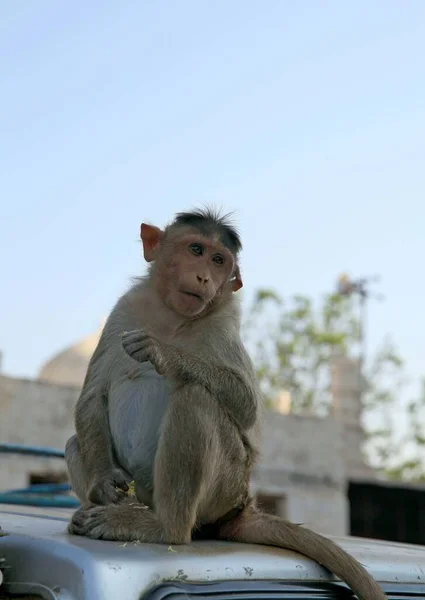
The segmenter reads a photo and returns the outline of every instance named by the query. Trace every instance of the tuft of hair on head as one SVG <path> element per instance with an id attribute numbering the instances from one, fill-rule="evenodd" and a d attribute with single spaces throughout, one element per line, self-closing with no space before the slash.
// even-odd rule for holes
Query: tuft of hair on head
<path id="1" fill-rule="evenodd" d="M 169 228 L 185 226 L 196 228 L 202 235 L 210 236 L 217 234 L 220 240 L 233 254 L 237 255 L 242 249 L 242 242 L 238 231 L 231 219 L 232 213 L 221 215 L 218 210 L 210 208 L 204 208 L 186 212 L 181 212 L 177 213 Z"/>

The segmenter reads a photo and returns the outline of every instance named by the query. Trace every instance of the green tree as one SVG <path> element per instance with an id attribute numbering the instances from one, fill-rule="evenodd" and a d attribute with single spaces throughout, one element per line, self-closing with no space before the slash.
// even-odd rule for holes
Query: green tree
<path id="1" fill-rule="evenodd" d="M 330 407 L 329 376 L 328 369 L 331 356 L 336 353 L 348 354 L 350 349 L 359 342 L 359 325 L 352 309 L 352 299 L 336 294 L 327 296 L 319 310 L 315 310 L 313 303 L 308 297 L 296 295 L 285 301 L 273 291 L 260 289 L 257 292 L 249 312 L 244 331 L 247 344 L 253 356 L 259 380 L 265 395 L 267 404 L 271 407 L 275 404 L 277 394 L 284 388 L 291 393 L 293 411 L 326 414 Z"/>
<path id="2" fill-rule="evenodd" d="M 329 367 L 332 356 L 336 354 L 354 356 L 359 353 L 360 333 L 359 319 L 353 298 L 336 294 L 328 294 L 317 308 L 309 297 L 295 295 L 285 300 L 272 290 L 259 289 L 248 311 L 244 329 L 244 337 L 253 358 L 257 374 L 268 406 L 273 409 L 280 391 L 287 390 L 291 395 L 291 412 L 306 413 L 324 416 L 329 413 L 331 405 Z M 364 421 L 367 439 L 365 446 L 365 455 L 372 466 L 389 477 L 415 480 L 424 478 L 425 466 L 425 437 L 421 425 L 425 420 L 425 382 L 418 397 L 408 403 L 403 403 L 402 398 L 406 381 L 403 362 L 396 347 L 390 339 L 384 339 L 374 354 L 363 368 L 364 382 Z M 404 421 L 404 428 L 401 434 L 399 424 Z"/>

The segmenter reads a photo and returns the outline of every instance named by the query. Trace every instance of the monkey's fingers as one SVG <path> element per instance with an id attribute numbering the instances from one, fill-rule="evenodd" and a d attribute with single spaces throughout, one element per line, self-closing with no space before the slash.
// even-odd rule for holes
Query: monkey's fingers
<path id="1" fill-rule="evenodd" d="M 144 340 L 131 343 L 125 345 L 123 344 L 124 349 L 126 353 L 139 362 L 145 362 L 150 360 L 150 349 L 152 345 L 148 338 Z"/>
<path id="2" fill-rule="evenodd" d="M 115 486 L 115 489 L 119 491 L 128 492 L 129 488 L 129 487 L 126 482 Z"/>
<path id="3" fill-rule="evenodd" d="M 138 329 L 133 329 L 129 331 L 123 331 L 122 334 L 123 337 L 130 336 L 137 334 L 143 333 L 144 330 L 140 328 L 136 328 Z"/>
<path id="4" fill-rule="evenodd" d="M 127 480 L 119 469 L 114 469 L 111 473 L 94 483 L 89 492 L 88 497 L 90 502 L 97 505 L 102 505 L 119 503 L 126 498 L 126 492 L 130 489 Z"/>
<path id="5" fill-rule="evenodd" d="M 122 336 L 122 343 L 125 344 L 131 343 L 143 340 L 149 337 L 145 332 L 145 331 L 140 329 L 138 330 L 133 330 L 129 332 L 125 332 Z"/>
<path id="6" fill-rule="evenodd" d="M 88 505 L 84 505 L 77 509 L 74 513 L 71 518 L 71 520 L 68 526 L 68 531 L 71 531 L 75 527 L 80 527 L 84 520 L 84 515 L 88 508 L 92 508 L 94 506 L 90 504 Z"/>
<path id="7" fill-rule="evenodd" d="M 100 506 L 98 507 L 84 507 L 77 510 L 72 517 L 71 521 L 68 526 L 68 532 L 75 535 L 82 535 L 97 539 L 101 538 L 101 531 L 99 527 L 105 519 L 105 507 Z"/>
<path id="8" fill-rule="evenodd" d="M 93 504 L 103 506 L 101 505 L 118 504 L 124 501 L 126 497 L 126 492 L 114 485 L 106 486 L 102 488 L 94 488 L 90 491 L 89 495 L 89 499 Z"/>
<path id="9" fill-rule="evenodd" d="M 142 342 L 136 341 L 138 342 L 134 342 L 123 344 L 123 347 L 126 353 L 131 355 L 132 356 L 136 353 L 138 352 L 144 347 Z"/>

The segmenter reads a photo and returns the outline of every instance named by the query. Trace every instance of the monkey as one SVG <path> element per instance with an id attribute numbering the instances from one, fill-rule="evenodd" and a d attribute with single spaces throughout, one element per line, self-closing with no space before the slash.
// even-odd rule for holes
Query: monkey
<path id="1" fill-rule="evenodd" d="M 142 222 L 140 233 L 148 274 L 135 280 L 129 290 L 117 301 L 108 318 L 89 364 L 81 393 L 75 408 L 75 433 L 66 444 L 65 457 L 73 490 L 82 502 L 68 524 L 68 533 L 96 539 L 171 544 L 188 544 L 197 539 L 214 539 L 266 545 L 293 550 L 315 560 L 344 581 L 361 600 L 384 600 L 386 596 L 378 584 L 361 564 L 329 538 L 280 517 L 264 513 L 257 507 L 250 483 L 252 470 L 259 456 L 262 407 L 262 394 L 251 359 L 241 339 L 241 303 L 236 293 L 243 287 L 239 258 L 242 247 L 240 234 L 228 216 L 207 208 L 179 214 L 163 229 Z M 136 499 L 127 497 L 129 482 L 134 480 Z"/>

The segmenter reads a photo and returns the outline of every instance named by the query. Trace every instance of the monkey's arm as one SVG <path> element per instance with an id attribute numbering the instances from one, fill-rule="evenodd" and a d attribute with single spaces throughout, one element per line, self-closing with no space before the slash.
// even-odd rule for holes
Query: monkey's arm
<path id="1" fill-rule="evenodd" d="M 238 426 L 242 430 L 250 429 L 256 423 L 258 398 L 255 388 L 250 380 L 242 370 L 232 365 L 225 366 L 209 362 L 197 356 L 166 346 L 164 350 L 165 365 L 171 375 L 178 380 L 185 382 L 191 382 L 202 385 L 227 409 Z"/>
<path id="2" fill-rule="evenodd" d="M 99 362 L 101 361 L 103 353 L 96 349 L 88 369 L 81 394 L 77 402 L 75 412 L 75 425 L 82 460 L 89 484 L 88 499 L 92 502 L 99 504 L 105 504 L 118 501 L 124 497 L 124 492 L 129 488 L 122 472 L 115 465 L 109 423 L 107 405 L 107 393 L 102 381 Z"/>
<path id="3" fill-rule="evenodd" d="M 217 364 L 203 356 L 198 356 L 185 350 L 162 343 L 146 334 L 142 329 L 123 334 L 123 348 L 131 357 L 139 362 L 150 361 L 155 367 L 158 373 L 167 375 L 183 383 L 194 383 L 204 386 L 230 414 L 232 418 L 241 430 L 249 429 L 256 423 L 258 403 L 260 394 L 256 383 L 250 360 L 242 346 L 236 342 L 222 343 L 221 348 L 223 352 L 223 364 Z M 202 354 L 209 354 L 207 350 Z"/>
<path id="4" fill-rule="evenodd" d="M 109 435 L 109 426 L 105 404 L 102 392 L 98 389 L 96 385 L 89 381 L 83 389 L 76 406 L 75 413 L 75 424 L 83 462 L 89 476 L 105 474 L 111 470 L 113 462 L 112 459 L 112 450 Z"/>

